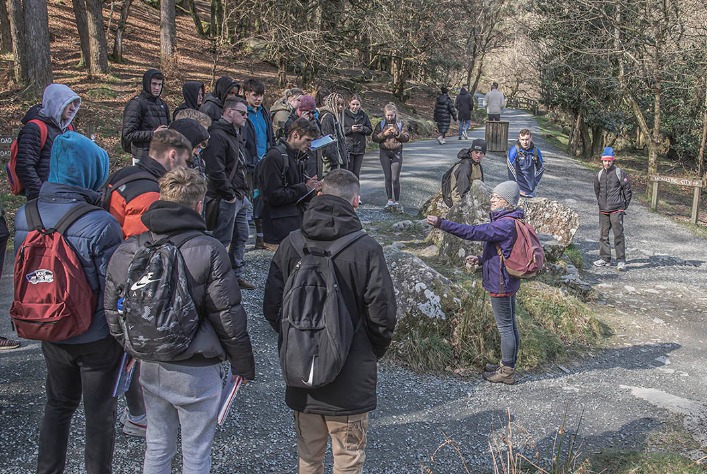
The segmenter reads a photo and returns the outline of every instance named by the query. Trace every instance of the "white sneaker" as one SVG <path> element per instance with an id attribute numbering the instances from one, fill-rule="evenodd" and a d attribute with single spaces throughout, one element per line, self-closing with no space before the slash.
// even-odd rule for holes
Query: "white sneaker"
<path id="1" fill-rule="evenodd" d="M 446 140 L 447 139 L 443 138 L 442 137 L 441 144 L 446 144 Z"/>
<path id="2" fill-rule="evenodd" d="M 617 271 L 625 271 L 626 267 L 626 265 L 624 261 L 619 261 L 617 264 Z"/>
<path id="3" fill-rule="evenodd" d="M 463 137 L 466 141 L 467 140 L 469 139 L 466 131 L 464 131 L 465 132 L 462 132 Z"/>
<path id="4" fill-rule="evenodd" d="M 392 200 L 388 200 L 387 204 L 383 207 L 386 208 L 386 209 L 394 206 L 395 204 L 396 203 Z"/>
<path id="5" fill-rule="evenodd" d="M 593 262 L 593 265 L 599 267 L 610 266 L 610 262 L 608 262 L 603 259 L 600 259 Z"/>
<path id="6" fill-rule="evenodd" d="M 438 141 L 440 145 L 445 143 L 444 139 L 441 135 L 437 137 L 437 141 Z"/>

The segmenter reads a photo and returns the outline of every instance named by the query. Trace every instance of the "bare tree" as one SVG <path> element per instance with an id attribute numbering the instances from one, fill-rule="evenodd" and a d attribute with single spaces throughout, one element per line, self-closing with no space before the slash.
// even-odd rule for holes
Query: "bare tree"
<path id="1" fill-rule="evenodd" d="M 160 55 L 162 71 L 170 75 L 174 75 L 177 70 L 176 43 L 176 26 L 175 19 L 176 13 L 175 0 L 161 0 L 160 5 L 161 12 L 160 35 L 161 53 Z"/>
<path id="2" fill-rule="evenodd" d="M 103 22 L 102 5 L 102 0 L 86 0 L 87 12 L 87 23 L 88 27 L 90 56 L 89 69 L 89 74 L 104 74 L 108 72 L 107 48 L 106 39 Z"/>
<path id="3" fill-rule="evenodd" d="M 17 83 L 24 84 L 28 83 L 29 73 L 29 52 L 25 42 L 24 5 L 22 0 L 8 0 L 9 11 L 14 61 L 14 78 Z"/>
<path id="4" fill-rule="evenodd" d="M 76 22 L 76 26 L 78 33 L 81 52 L 81 57 L 79 63 L 80 66 L 90 67 L 90 62 L 91 58 L 89 40 L 88 22 L 86 12 L 85 0 L 72 0 L 73 9 Z"/>
<path id="5" fill-rule="evenodd" d="M 120 17 L 115 29 L 112 58 L 115 62 L 123 62 L 122 52 L 123 54 L 122 41 L 123 35 L 125 31 L 131 5 L 133 0 L 123 0 L 121 8 Z"/>
<path id="6" fill-rule="evenodd" d="M 0 0 L 0 52 L 8 52 L 12 51 L 12 37 L 7 0 Z"/>
<path id="7" fill-rule="evenodd" d="M 18 83 L 30 86 L 35 94 L 41 96 L 44 89 L 53 79 L 50 54 L 50 47 L 47 4 L 44 0 L 11 0 L 10 7 L 10 17 L 13 42 L 13 49 L 15 65 L 15 78 Z"/>

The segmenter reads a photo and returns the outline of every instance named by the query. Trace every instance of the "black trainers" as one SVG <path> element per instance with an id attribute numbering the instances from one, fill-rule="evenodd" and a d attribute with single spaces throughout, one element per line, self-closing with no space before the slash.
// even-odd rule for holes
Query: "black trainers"
<path id="1" fill-rule="evenodd" d="M 0 350 L 10 350 L 15 349 L 20 347 L 21 345 L 20 341 L 9 339 L 4 337 L 0 337 Z"/>

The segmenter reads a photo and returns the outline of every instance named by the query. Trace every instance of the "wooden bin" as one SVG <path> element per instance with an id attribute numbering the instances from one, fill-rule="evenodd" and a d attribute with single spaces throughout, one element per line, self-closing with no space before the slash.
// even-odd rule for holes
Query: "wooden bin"
<path id="1" fill-rule="evenodd" d="M 506 152 L 508 148 L 508 143 L 509 121 L 487 121 L 486 124 L 485 135 L 485 139 L 487 143 L 487 150 L 490 152 Z"/>

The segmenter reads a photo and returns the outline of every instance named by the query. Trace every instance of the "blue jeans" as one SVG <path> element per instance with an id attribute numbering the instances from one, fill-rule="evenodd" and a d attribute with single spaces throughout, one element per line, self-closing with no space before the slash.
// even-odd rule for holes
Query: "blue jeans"
<path id="1" fill-rule="evenodd" d="M 520 342 L 520 336 L 516 322 L 516 306 L 515 295 L 511 296 L 499 297 L 490 297 L 496 323 L 501 339 L 501 352 L 503 365 L 513 368 L 515 368 Z"/>
<path id="2" fill-rule="evenodd" d="M 463 137 L 463 133 L 467 132 L 470 126 L 470 121 L 469 119 L 463 120 L 460 119 L 459 124 L 459 137 Z"/>
<path id="3" fill-rule="evenodd" d="M 172 459 L 177 452 L 177 435 L 181 425 L 183 464 L 183 473 L 196 474 L 209 474 L 211 467 L 211 449 L 215 433 L 222 389 L 223 370 L 221 364 L 205 366 L 192 366 L 160 362 L 161 363 L 143 361 L 140 382 L 143 388 L 147 417 L 146 449 L 143 474 L 171 474 Z"/>

